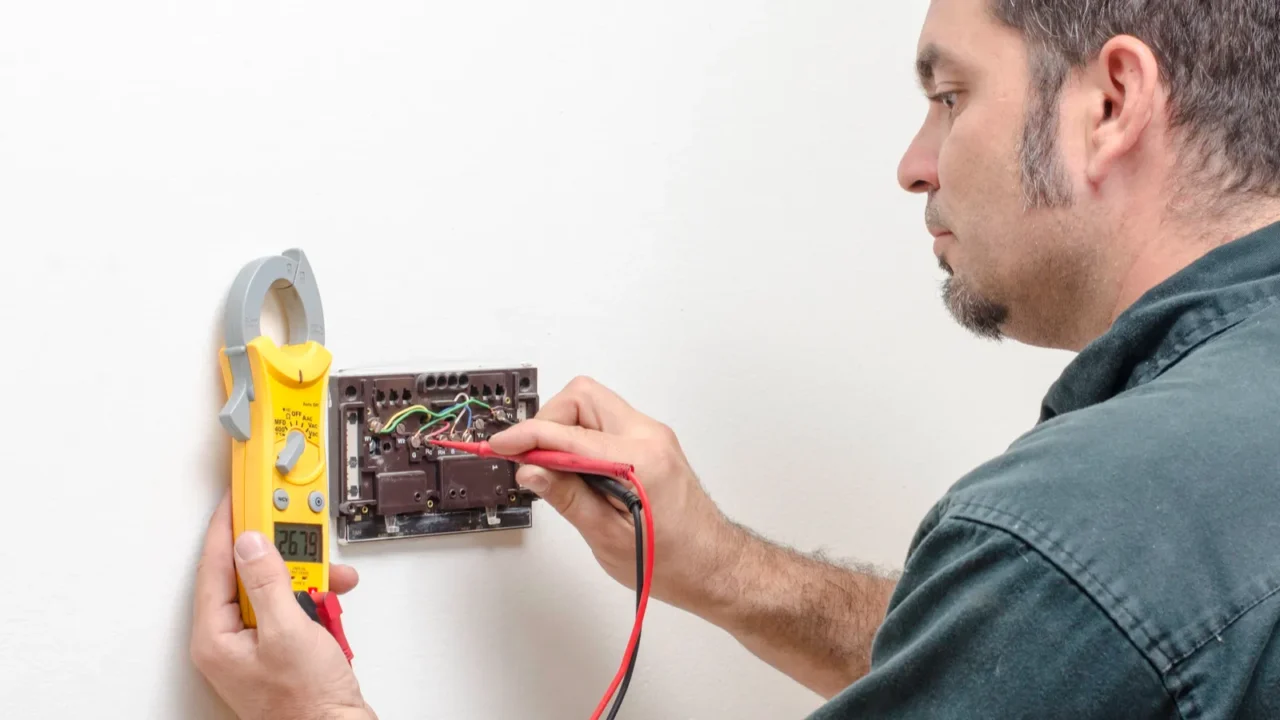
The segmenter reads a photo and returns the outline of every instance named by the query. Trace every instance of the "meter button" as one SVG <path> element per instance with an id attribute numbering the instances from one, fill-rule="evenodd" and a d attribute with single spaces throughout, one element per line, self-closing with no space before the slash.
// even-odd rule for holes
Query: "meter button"
<path id="1" fill-rule="evenodd" d="M 297 430 L 292 430 L 287 434 L 285 446 L 280 452 L 275 464 L 276 469 L 283 475 L 287 475 L 293 468 L 303 453 L 306 443 L 304 434 Z"/>
<path id="2" fill-rule="evenodd" d="M 283 489 L 278 489 L 274 491 L 273 498 L 274 505 L 278 510 L 283 511 L 287 509 L 289 504 L 289 495 L 287 491 Z"/>
<path id="3" fill-rule="evenodd" d="M 322 493 L 318 491 L 313 491 L 309 494 L 308 503 L 311 510 L 318 513 L 324 509 L 325 505 L 325 499 Z"/>

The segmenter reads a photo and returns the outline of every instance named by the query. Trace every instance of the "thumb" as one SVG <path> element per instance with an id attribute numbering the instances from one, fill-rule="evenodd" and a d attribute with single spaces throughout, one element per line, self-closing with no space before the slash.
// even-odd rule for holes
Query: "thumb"
<path id="1" fill-rule="evenodd" d="M 236 541 L 234 551 L 236 568 L 255 614 L 259 631 L 276 632 L 308 619 L 293 593 L 291 579 L 288 569 L 276 548 L 260 532 L 244 531 Z"/>
<path id="2" fill-rule="evenodd" d="M 518 470 L 516 478 L 518 484 L 536 493 L 569 522 L 590 542 L 599 539 L 611 517 L 617 514 L 617 510 L 589 487 L 578 475 L 547 470 L 536 466 L 526 465 Z"/>

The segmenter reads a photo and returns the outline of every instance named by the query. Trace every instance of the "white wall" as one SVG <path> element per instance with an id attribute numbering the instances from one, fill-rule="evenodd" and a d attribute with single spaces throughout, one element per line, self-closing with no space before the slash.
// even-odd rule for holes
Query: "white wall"
<path id="1" fill-rule="evenodd" d="M 0 11 L 0 373 L 6 505 L 0 525 L 0 715 L 16 718 L 215 718 L 226 712 L 188 664 L 186 643 L 193 567 L 206 519 L 226 482 L 228 443 L 215 418 L 223 393 L 215 370 L 223 293 L 242 263 L 298 245 L 308 252 L 324 295 L 329 344 L 339 367 L 401 362 L 433 367 L 457 358 L 535 362 L 548 392 L 580 373 L 592 374 L 676 428 L 705 483 L 732 515 L 789 544 L 898 565 L 920 517 L 951 482 L 1028 427 L 1064 356 L 971 340 L 944 315 L 920 201 L 895 187 L 895 164 L 925 110 L 910 77 L 916 37 L 927 4 L 789 0 L 413 2 L 80 0 L 6 3 Z M 344 615 L 366 696 L 385 718 L 585 718 L 612 674 L 629 627 L 630 593 L 608 581 L 569 526 L 541 505 L 532 532 L 379 544 L 337 553 L 364 576 Z M 662 605 L 651 612 L 627 718 L 799 718 L 820 699 L 758 662 L 718 630 Z"/>

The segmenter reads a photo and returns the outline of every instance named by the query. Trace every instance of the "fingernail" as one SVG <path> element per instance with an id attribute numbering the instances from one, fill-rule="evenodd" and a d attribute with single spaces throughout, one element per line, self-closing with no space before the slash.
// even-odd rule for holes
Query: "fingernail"
<path id="1" fill-rule="evenodd" d="M 549 487 L 549 479 L 544 475 L 538 474 L 534 474 L 525 478 L 521 484 L 534 492 L 540 494 L 546 491 Z"/>
<path id="2" fill-rule="evenodd" d="M 235 554 L 240 561 L 253 561 L 266 554 L 268 547 L 266 538 L 260 533 L 252 531 L 244 531 L 235 543 Z"/>

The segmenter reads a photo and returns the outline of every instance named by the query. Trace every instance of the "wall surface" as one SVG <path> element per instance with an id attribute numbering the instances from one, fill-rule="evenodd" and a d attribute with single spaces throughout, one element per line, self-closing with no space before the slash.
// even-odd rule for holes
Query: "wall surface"
<path id="1" fill-rule="evenodd" d="M 782 542 L 839 556 L 898 566 L 918 521 L 950 483 L 1028 428 L 1065 355 L 976 341 L 953 325 L 938 300 L 939 274 L 922 221 L 923 201 L 896 188 L 895 165 L 926 110 L 912 79 L 913 50 L 927 2 L 865 4 L 833 0 L 430 2 L 48 0 L 0 7 L 0 421 L 7 502 L 0 527 L 0 716 L 16 718 L 224 718 L 227 712 L 186 659 L 192 576 L 205 521 L 227 481 L 228 441 L 215 419 L 224 395 L 215 369 L 224 292 L 243 263 L 296 245 L 307 250 L 320 283 L 335 365 L 417 364 L 429 369 L 464 360 L 537 364 L 546 393 L 589 373 L 676 429 L 705 484 L 731 515 Z M 382 544 L 336 552 L 363 573 L 344 615 L 367 697 L 384 718 L 567 718 L 587 716 L 613 671 L 629 628 L 630 593 L 609 581 L 567 523 L 539 504 L 533 531 Z M 758 661 L 721 631 L 666 606 L 652 610 L 626 718 L 779 718 L 804 716 L 820 699 Z"/>

